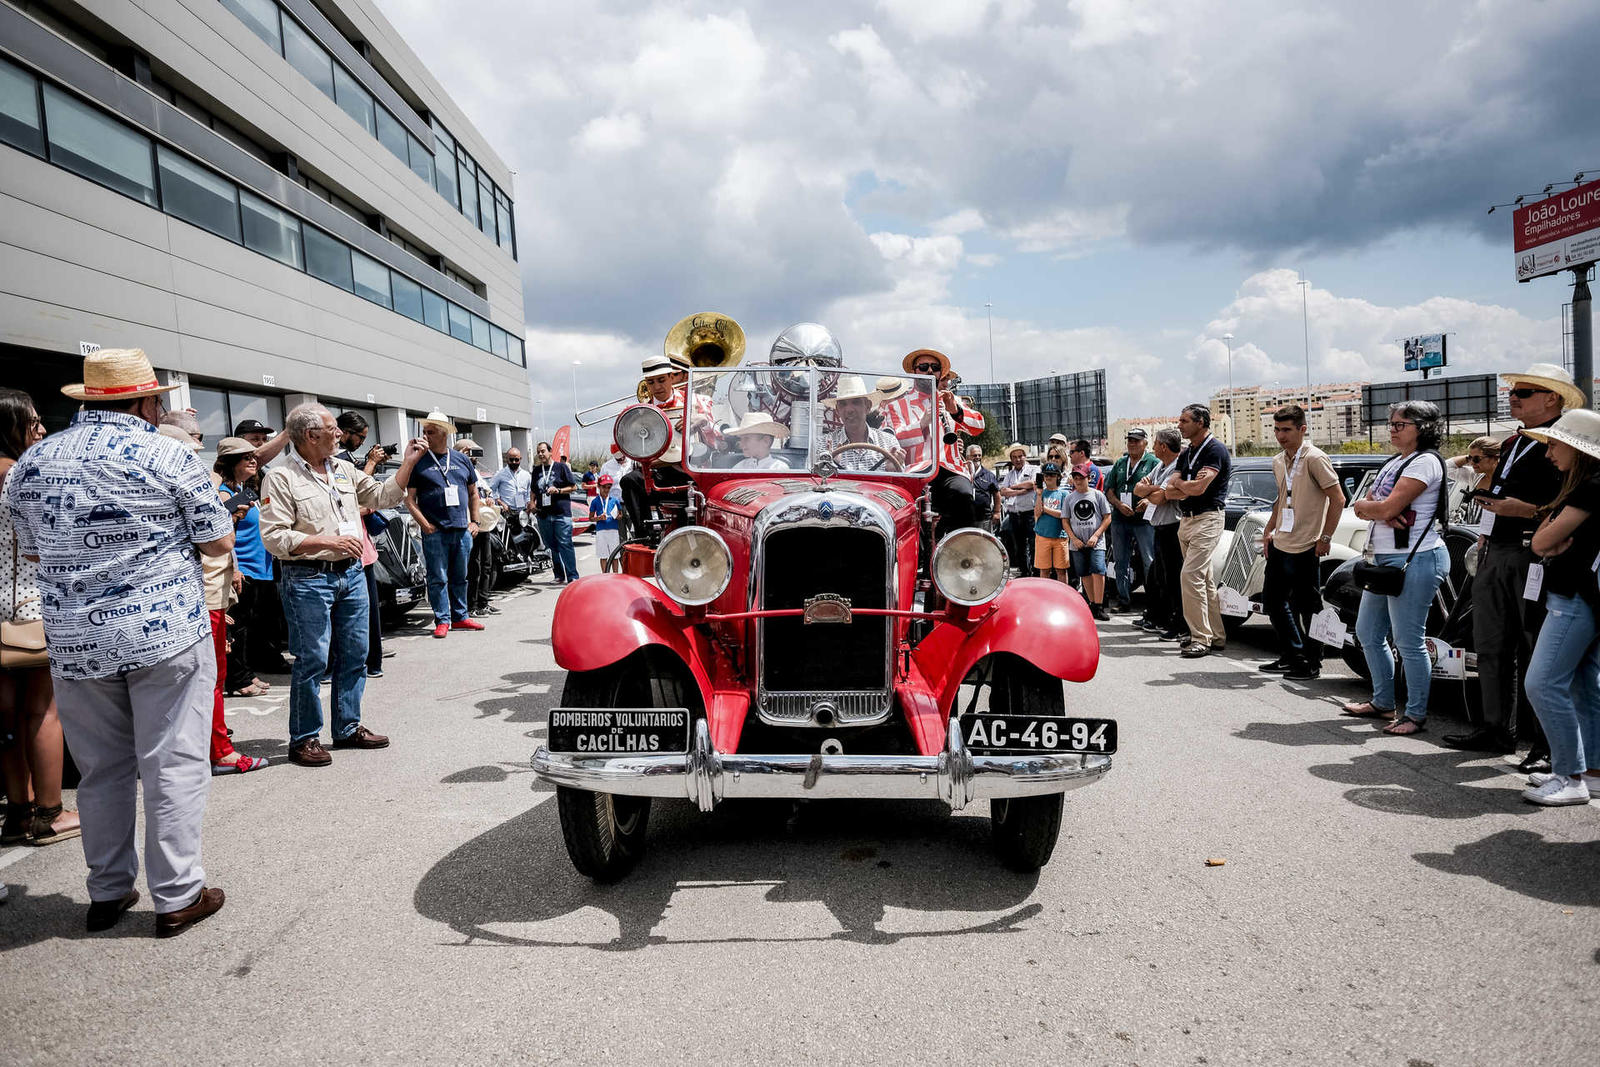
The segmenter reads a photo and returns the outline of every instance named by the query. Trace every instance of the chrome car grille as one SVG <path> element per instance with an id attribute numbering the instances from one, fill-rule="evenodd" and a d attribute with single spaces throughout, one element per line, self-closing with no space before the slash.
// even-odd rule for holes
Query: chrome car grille
<path id="1" fill-rule="evenodd" d="M 803 692 L 764 693 L 760 711 L 762 719 L 777 724 L 811 724 L 825 707 L 829 709 L 834 722 L 843 725 L 866 725 L 883 720 L 886 709 L 886 696 L 878 692 L 854 692 L 817 691 Z"/>

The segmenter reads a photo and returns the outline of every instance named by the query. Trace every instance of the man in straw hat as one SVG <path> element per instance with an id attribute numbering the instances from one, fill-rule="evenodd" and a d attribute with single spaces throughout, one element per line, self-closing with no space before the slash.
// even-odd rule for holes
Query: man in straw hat
<path id="1" fill-rule="evenodd" d="M 937 471 L 930 487 L 933 507 L 939 516 L 937 537 L 957 528 L 972 526 L 977 522 L 972 484 L 963 466 L 960 432 L 975 438 L 985 431 L 983 414 L 965 405 L 945 384 L 952 376 L 952 361 L 941 352 L 925 348 L 912 351 L 903 358 L 903 368 L 909 373 L 935 375 L 940 384 L 936 397 L 931 398 L 922 390 L 917 390 L 885 406 L 886 422 L 892 427 L 905 451 L 907 468 L 913 470 L 930 459 L 923 454 L 927 426 L 933 424 L 937 439 Z"/>
<path id="2" fill-rule="evenodd" d="M 429 451 L 418 464 L 406 492 L 406 505 L 422 532 L 428 595 L 435 619 L 434 637 L 443 639 L 453 630 L 480 631 L 484 625 L 470 618 L 467 592 L 469 563 L 473 540 L 478 535 L 478 475 L 470 459 L 448 444 L 457 427 L 440 411 L 431 411 L 422 422 L 422 432 Z"/>
<path id="3" fill-rule="evenodd" d="M 770 452 L 775 443 L 787 439 L 788 429 L 770 418 L 766 413 L 759 411 L 749 411 L 743 416 L 739 425 L 725 431 L 725 436 L 735 438 L 744 458 L 734 465 L 734 470 L 788 470 L 790 465 L 781 458 L 771 456 Z"/>
<path id="4" fill-rule="evenodd" d="M 652 479 L 658 487 L 685 486 L 690 480 L 681 467 L 682 451 L 683 411 L 688 402 L 687 373 L 663 355 L 653 355 L 643 359 L 641 368 L 648 393 L 646 402 L 663 410 L 672 426 L 673 440 L 666 452 L 651 464 Z M 652 505 L 660 498 L 647 492 L 643 470 L 636 466 L 621 476 L 621 498 L 632 531 L 643 530 Z M 712 422 L 711 398 L 696 394 L 690 430 L 711 448 L 719 442 Z"/>
<path id="5" fill-rule="evenodd" d="M 839 376 L 834 395 L 822 401 L 823 405 L 837 415 L 840 425 L 827 436 L 823 447 L 834 454 L 834 461 L 841 470 L 867 472 L 893 468 L 888 459 L 904 465 L 905 453 L 895 435 L 886 430 L 872 428 L 866 419 L 874 409 L 878 399 L 878 391 L 869 388 L 860 376 L 847 374 Z M 872 448 L 850 448 L 854 444 L 868 445 Z M 882 450 L 882 455 L 873 448 Z"/>
<path id="6" fill-rule="evenodd" d="M 383 484 L 337 457 L 341 437 L 333 415 L 319 404 L 307 403 L 293 409 L 284 422 L 292 444 L 288 462 L 268 471 L 263 483 L 260 527 L 263 544 L 280 561 L 280 589 L 294 659 L 289 702 L 289 761 L 305 767 L 322 767 L 332 763 L 320 740 L 323 718 L 318 681 L 332 663 L 333 748 L 386 748 L 390 740 L 360 723 L 369 645 L 369 609 L 366 579 L 360 562 L 364 548 L 361 510 L 398 506 L 427 444 L 420 440 L 409 441 L 399 472 Z"/>
<path id="7" fill-rule="evenodd" d="M 61 725 L 82 777 L 77 796 L 88 875 L 88 929 L 107 930 L 137 901 L 136 787 L 145 792 L 145 872 L 161 937 L 177 933 L 223 907 L 224 893 L 208 886 L 200 860 L 201 825 L 211 774 L 208 746 L 217 666 L 198 557 L 226 557 L 233 547 L 233 524 L 192 445 L 157 433 L 165 394 L 143 350 L 102 348 L 85 359 L 83 381 L 62 391 L 84 405 L 67 429 L 30 447 L 12 471 L 11 509 L 20 552 L 40 564 L 40 582 L 46 591 L 44 619 Z"/>
<path id="8" fill-rule="evenodd" d="M 1526 770 L 1542 764 L 1547 752 L 1519 678 L 1524 677 L 1544 614 L 1541 603 L 1523 598 L 1532 552 L 1529 545 L 1541 508 L 1553 501 L 1560 489 L 1560 475 L 1546 459 L 1546 444 L 1520 431 L 1505 440 L 1481 505 L 1480 542 L 1484 549 L 1473 584 L 1473 632 L 1481 694 L 1481 714 L 1469 709 L 1471 730 L 1443 737 L 1445 745 L 1464 750 L 1509 753 L 1515 751 L 1519 716 L 1536 734 Z M 1528 430 L 1554 425 L 1564 408 L 1582 408 L 1586 398 L 1565 369 L 1552 364 L 1535 364 L 1526 372 L 1500 375 L 1509 388 L 1510 413 Z"/>
<path id="9" fill-rule="evenodd" d="M 1039 468 L 1027 461 L 1027 446 L 1014 441 L 1006 450 L 1007 464 L 1000 469 L 998 479 L 1002 517 L 1001 536 L 1005 542 L 1010 560 L 1016 566 L 1021 576 L 1029 576 L 1033 571 L 1034 514 Z"/>

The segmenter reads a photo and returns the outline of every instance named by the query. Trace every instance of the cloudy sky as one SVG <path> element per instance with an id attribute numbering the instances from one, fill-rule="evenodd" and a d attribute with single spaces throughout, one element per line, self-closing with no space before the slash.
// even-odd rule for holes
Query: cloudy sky
<path id="1" fill-rule="evenodd" d="M 969 382 L 990 379 L 986 303 L 992 303 L 995 376 L 1007 380 L 1105 366 L 1111 416 L 1167 413 L 1227 381 L 1225 332 L 1232 332 L 1235 383 L 1305 380 L 1304 296 L 1313 380 L 1399 379 L 1401 335 L 1450 330 L 1452 372 L 1482 372 L 1560 358 L 1564 279 L 1514 282 L 1509 213 L 1485 208 L 1600 165 L 1600 15 L 1593 0 L 889 0 L 721 3 L 381 0 L 376 2 L 514 170 L 530 361 L 550 426 L 571 414 L 571 360 L 580 359 L 582 403 L 618 396 L 676 318 L 715 309 L 740 319 L 760 355 L 783 325 L 810 318 L 829 325 L 856 366 L 889 367 L 914 346 L 948 350 Z"/>

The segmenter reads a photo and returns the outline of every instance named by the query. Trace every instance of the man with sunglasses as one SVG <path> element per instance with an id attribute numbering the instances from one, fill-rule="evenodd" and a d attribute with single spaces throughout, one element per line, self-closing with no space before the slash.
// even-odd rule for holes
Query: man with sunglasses
<path id="1" fill-rule="evenodd" d="M 1519 679 L 1525 675 L 1544 613 L 1540 602 L 1523 598 L 1529 569 L 1534 559 L 1530 543 L 1540 509 L 1559 493 L 1561 475 L 1546 459 L 1546 445 L 1520 432 L 1505 440 L 1481 502 L 1480 539 L 1483 552 L 1473 584 L 1473 633 L 1481 695 L 1481 713 L 1471 719 L 1471 730 L 1442 738 L 1452 748 L 1500 753 L 1515 751 L 1519 716 L 1535 731 L 1534 750 L 1524 762 L 1531 771 L 1547 751 Z M 1554 424 L 1565 408 L 1585 407 L 1585 396 L 1564 368 L 1551 364 L 1535 364 L 1526 372 L 1501 375 L 1509 388 L 1510 413 L 1528 430 Z"/>
<path id="2" fill-rule="evenodd" d="M 938 516 L 935 532 L 936 539 L 955 529 L 977 526 L 974 488 L 962 461 L 962 448 L 958 433 L 975 438 L 983 434 L 986 423 L 983 414 L 965 405 L 944 383 L 953 370 L 949 357 L 934 349 L 917 349 L 905 356 L 902 366 L 907 373 L 934 375 L 940 384 L 931 409 L 925 406 L 927 396 L 918 389 L 885 408 L 886 420 L 906 452 L 905 468 L 912 471 L 928 462 L 922 453 L 928 425 L 937 420 L 937 474 L 930 486 L 933 507 Z"/>

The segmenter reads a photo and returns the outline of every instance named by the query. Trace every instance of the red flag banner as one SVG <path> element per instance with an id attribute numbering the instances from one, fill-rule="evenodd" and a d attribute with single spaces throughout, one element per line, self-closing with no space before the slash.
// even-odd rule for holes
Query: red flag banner
<path id="1" fill-rule="evenodd" d="M 552 443 L 553 458 L 565 460 L 570 460 L 569 452 L 570 444 L 570 425 L 563 425 L 556 431 Z"/>

